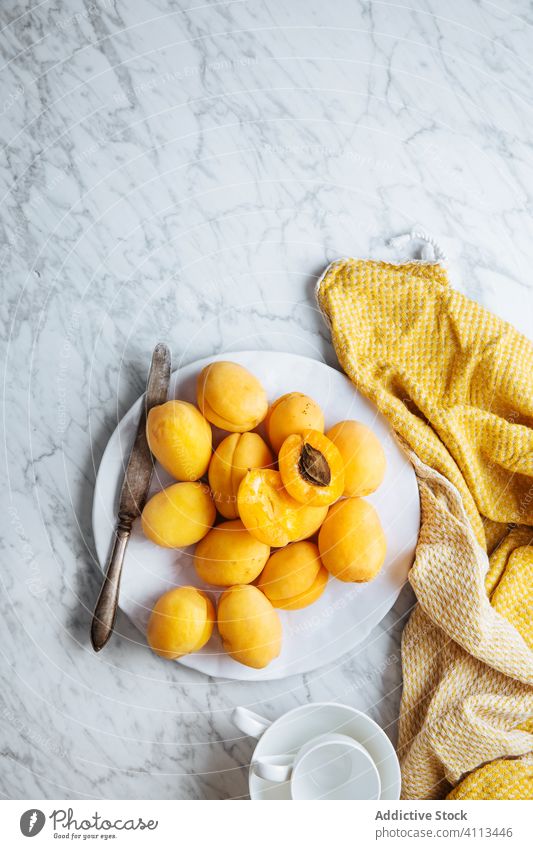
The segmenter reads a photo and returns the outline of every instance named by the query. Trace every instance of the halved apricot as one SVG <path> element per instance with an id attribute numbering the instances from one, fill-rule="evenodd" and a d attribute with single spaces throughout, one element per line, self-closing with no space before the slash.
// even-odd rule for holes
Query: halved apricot
<path id="1" fill-rule="evenodd" d="M 327 513 L 327 508 L 304 505 L 297 501 L 285 490 L 279 472 L 267 469 L 256 469 L 247 473 L 240 485 L 238 493 L 238 508 L 240 517 L 244 525 L 250 533 L 262 542 L 276 548 L 310 535 L 316 531 Z"/>
<path id="2" fill-rule="evenodd" d="M 344 488 L 344 464 L 340 453 L 333 443 L 322 433 L 312 430 L 307 430 L 300 434 L 294 434 L 288 437 L 281 446 L 278 459 L 280 472 L 284 486 L 291 496 L 303 504 L 318 506 L 333 504 L 341 495 Z"/>

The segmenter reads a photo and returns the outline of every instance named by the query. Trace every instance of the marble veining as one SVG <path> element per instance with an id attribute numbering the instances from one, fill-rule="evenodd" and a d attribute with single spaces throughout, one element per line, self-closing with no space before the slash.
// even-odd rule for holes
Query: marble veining
<path id="1" fill-rule="evenodd" d="M 250 348 L 290 350 L 336 364 L 326 329 L 314 306 L 313 285 L 327 263 L 340 255 L 390 256 L 385 240 L 417 225 L 441 241 L 455 286 L 531 334 L 531 54 L 533 16 L 527 0 L 504 3 L 376 0 L 231 0 L 222 3 L 193 0 L 42 0 L 3 0 L 0 12 L 2 79 L 0 138 L 3 389 L 3 493 L 0 737 L 3 760 L 0 791 L 5 798 L 245 798 L 252 742 L 231 727 L 232 707 L 244 703 L 272 717 L 309 700 L 341 700 L 368 711 L 394 739 L 401 687 L 400 635 L 414 598 L 407 587 L 389 615 L 358 650 L 313 674 L 257 684 L 213 680 L 152 656 L 129 621 L 119 616 L 117 636 L 100 656 L 93 655 L 88 640 L 90 614 L 99 586 L 91 535 L 91 499 L 96 470 L 113 427 L 143 388 L 151 348 L 159 339 L 171 345 L 176 365 L 216 352 Z"/>

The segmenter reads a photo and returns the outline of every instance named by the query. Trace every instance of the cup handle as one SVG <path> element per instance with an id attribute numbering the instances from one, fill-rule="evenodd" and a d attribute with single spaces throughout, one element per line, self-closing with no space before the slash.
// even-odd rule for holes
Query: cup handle
<path id="1" fill-rule="evenodd" d="M 271 722 L 262 716 L 251 711 L 246 708 L 240 706 L 234 709 L 232 716 L 232 720 L 236 727 L 245 734 L 258 739 L 271 724 Z"/>
<path id="2" fill-rule="evenodd" d="M 293 759 L 286 755 L 278 756 L 265 756 L 252 761 L 251 768 L 256 775 L 265 780 L 273 782 L 283 782 L 289 780 L 291 776 L 293 765 Z"/>

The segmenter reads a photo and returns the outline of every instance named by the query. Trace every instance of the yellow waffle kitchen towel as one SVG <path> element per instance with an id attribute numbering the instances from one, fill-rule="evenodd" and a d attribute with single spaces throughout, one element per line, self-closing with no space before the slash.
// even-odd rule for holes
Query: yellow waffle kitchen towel
<path id="1" fill-rule="evenodd" d="M 421 527 L 415 562 L 408 577 L 419 601 L 404 631 L 402 642 L 403 689 L 398 746 L 402 767 L 403 799 L 455 798 L 531 798 L 533 728 L 533 345 L 510 325 L 451 288 L 442 263 L 410 262 L 400 265 L 385 262 L 342 259 L 330 265 L 316 287 L 318 303 L 331 328 L 333 342 L 340 364 L 358 389 L 372 400 L 393 426 L 415 466 L 421 501 Z"/>

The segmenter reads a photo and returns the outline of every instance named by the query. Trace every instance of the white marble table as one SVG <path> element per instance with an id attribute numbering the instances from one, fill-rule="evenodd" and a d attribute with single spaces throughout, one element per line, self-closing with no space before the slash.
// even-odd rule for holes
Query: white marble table
<path id="1" fill-rule="evenodd" d="M 196 4 L 182 0 L 41 0 L 3 0 L 1 132 L 2 228 L 1 257 L 7 361 L 3 396 L 4 454 L 1 647 L 0 732 L 3 763 L 0 791 L 7 798 L 245 798 L 251 741 L 233 731 L 229 718 L 234 704 L 258 706 L 271 717 L 308 700 L 341 700 L 369 711 L 394 737 L 401 687 L 399 636 L 413 597 L 408 589 L 368 642 L 333 666 L 276 683 L 242 684 L 212 680 L 154 657 L 129 622 L 119 616 L 117 637 L 96 657 L 88 644 L 89 621 L 100 579 L 93 561 L 90 513 L 95 472 L 114 424 L 143 389 L 150 349 L 158 339 L 170 343 L 176 362 L 243 347 L 290 350 L 335 363 L 326 330 L 313 305 L 312 290 L 316 277 L 330 259 L 347 254 L 385 256 L 384 240 L 417 224 L 442 241 L 456 286 L 529 332 L 532 324 L 532 235 L 531 74 L 533 10 L 528 2 L 332 0 L 242 0 Z"/>

